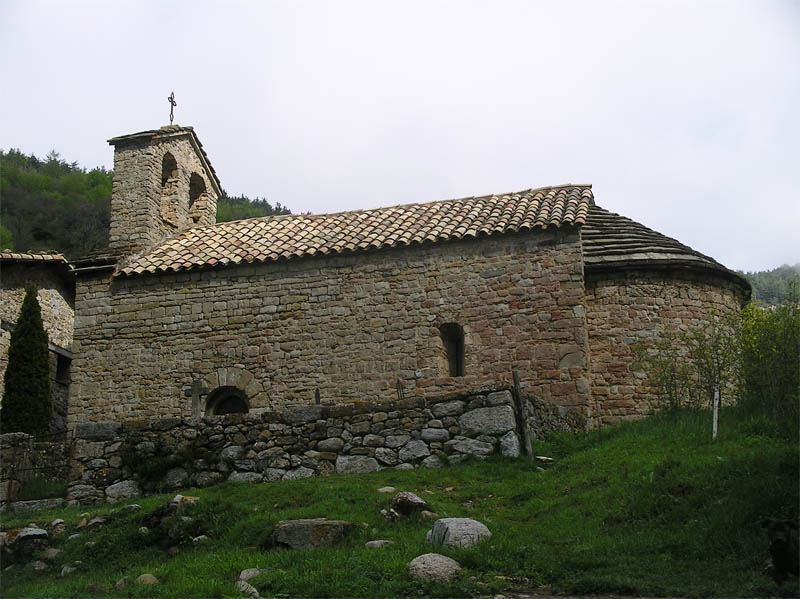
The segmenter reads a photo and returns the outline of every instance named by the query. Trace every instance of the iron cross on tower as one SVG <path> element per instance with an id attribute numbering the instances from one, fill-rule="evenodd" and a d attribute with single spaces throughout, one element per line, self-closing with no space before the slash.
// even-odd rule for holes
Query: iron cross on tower
<path id="1" fill-rule="evenodd" d="M 177 106 L 177 102 L 176 104 L 174 97 L 174 92 L 173 90 L 168 98 L 168 100 L 171 106 L 170 111 L 170 125 L 174 124 L 173 123 L 174 115 L 173 111 L 175 106 Z"/>

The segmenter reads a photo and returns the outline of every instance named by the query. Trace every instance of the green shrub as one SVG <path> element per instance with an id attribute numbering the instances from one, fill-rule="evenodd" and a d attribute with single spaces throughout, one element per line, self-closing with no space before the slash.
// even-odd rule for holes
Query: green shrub
<path id="1" fill-rule="evenodd" d="M 755 304 L 748 305 L 742 312 L 742 356 L 744 396 L 749 402 L 766 403 L 775 417 L 797 414 L 800 397 L 800 304 L 797 287 L 793 287 L 793 299 L 777 307 L 764 309 Z"/>
<path id="2" fill-rule="evenodd" d="M 685 406 L 703 407 L 711 404 L 715 391 L 719 389 L 721 402 L 730 405 L 736 401 L 747 403 L 753 412 L 769 412 L 772 417 L 795 425 L 800 413 L 800 303 L 795 287 L 793 300 L 776 307 L 765 308 L 751 302 L 738 314 L 713 318 L 707 325 L 682 332 L 666 331 L 653 343 L 637 346 L 634 367 L 643 370 L 658 394 L 657 408 L 675 409 Z"/>
<path id="3" fill-rule="evenodd" d="M 48 336 L 44 329 L 35 286 L 31 285 L 26 288 L 26 292 L 17 322 L 11 335 L 7 366 L 4 377 L 4 392 L 0 414 L 0 429 L 3 433 L 12 432 L 23 432 L 36 435 L 46 434 L 49 429 L 52 413 L 48 344 Z"/>
<path id="4" fill-rule="evenodd" d="M 680 335 L 672 331 L 667 331 L 654 343 L 646 345 L 640 345 L 635 348 L 636 356 L 634 367 L 646 372 L 649 382 L 656 388 L 657 400 L 652 408 L 674 410 L 684 406 L 694 406 L 697 402 L 697 394 L 693 371 Z"/>
<path id="5" fill-rule="evenodd" d="M 709 322 L 705 326 L 693 328 L 681 335 L 681 340 L 688 352 L 689 365 L 696 388 L 700 396 L 700 405 L 712 405 L 715 392 L 719 391 L 720 405 L 736 403 L 732 401 L 724 401 L 729 395 L 732 400 L 740 395 L 741 351 L 741 317 L 736 313 L 723 316 L 712 314 Z"/>

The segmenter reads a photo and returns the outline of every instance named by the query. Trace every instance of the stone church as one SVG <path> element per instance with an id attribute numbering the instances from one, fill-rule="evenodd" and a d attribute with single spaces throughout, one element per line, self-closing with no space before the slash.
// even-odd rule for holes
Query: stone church
<path id="1" fill-rule="evenodd" d="M 633 346 L 666 330 L 703 324 L 716 314 L 738 309 L 751 291 L 742 277 L 689 247 L 596 205 L 591 185 L 563 185 L 485 196 L 320 215 L 285 215 L 215 223 L 216 203 L 222 188 L 208 157 L 192 127 L 171 126 L 110 139 L 115 151 L 109 252 L 75 262 L 75 314 L 68 424 L 275 410 L 289 404 L 384 402 L 397 397 L 431 397 L 507 384 L 516 369 L 526 393 L 544 402 L 591 414 L 596 424 L 647 414 L 653 390 L 632 366 Z"/>

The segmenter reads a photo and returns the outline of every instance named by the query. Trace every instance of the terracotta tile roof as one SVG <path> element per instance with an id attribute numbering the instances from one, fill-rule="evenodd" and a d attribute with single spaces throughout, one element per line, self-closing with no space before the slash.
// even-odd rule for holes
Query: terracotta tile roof
<path id="1" fill-rule="evenodd" d="M 14 261 L 23 262 L 27 261 L 38 262 L 59 262 L 65 264 L 69 264 L 66 258 L 61 254 L 57 253 L 15 252 L 9 250 L 0 251 L 0 260 L 7 261 Z"/>
<path id="2" fill-rule="evenodd" d="M 241 220 L 194 228 L 169 240 L 122 265 L 118 272 L 127 275 L 154 272 L 180 271 L 214 266 L 248 263 L 387 248 L 427 242 L 438 242 L 566 225 L 580 225 L 585 223 L 593 198 L 590 185 L 564 185 L 504 194 L 320 215 L 288 215 Z"/>
<path id="3" fill-rule="evenodd" d="M 715 271 L 749 289 L 749 283 L 740 275 L 728 269 L 713 259 L 672 238 L 657 232 L 635 221 L 594 205 L 590 207 L 587 219 L 581 231 L 584 262 L 587 272 L 612 270 L 638 266 L 659 267 L 677 267 Z"/>
<path id="4" fill-rule="evenodd" d="M 73 285 L 74 273 L 72 265 L 62 254 L 53 252 L 48 253 L 44 252 L 16 252 L 8 250 L 4 250 L 0 252 L 0 272 L 5 268 L 13 265 L 40 266 L 45 267 L 50 271 L 57 273 L 65 279 L 69 285 Z"/>

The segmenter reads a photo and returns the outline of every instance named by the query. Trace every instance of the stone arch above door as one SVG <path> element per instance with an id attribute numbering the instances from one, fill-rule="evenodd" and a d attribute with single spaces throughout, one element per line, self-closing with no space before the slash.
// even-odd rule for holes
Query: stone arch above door
<path id="1" fill-rule="evenodd" d="M 222 387 L 231 387 L 239 390 L 248 398 L 250 410 L 263 405 L 264 391 L 263 386 L 255 378 L 251 373 L 243 369 L 235 367 L 218 368 L 209 374 L 204 379 L 204 384 L 206 388 L 212 391 Z M 202 411 L 206 412 L 207 404 Z"/>

